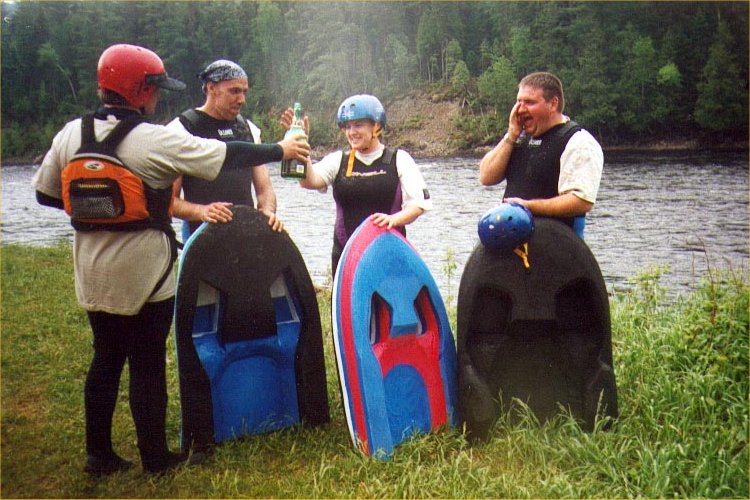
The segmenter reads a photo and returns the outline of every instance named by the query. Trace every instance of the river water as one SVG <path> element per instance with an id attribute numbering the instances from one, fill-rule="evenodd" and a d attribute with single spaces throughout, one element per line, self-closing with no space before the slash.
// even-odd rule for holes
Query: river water
<path id="1" fill-rule="evenodd" d="M 607 153 L 597 204 L 589 215 L 585 233 L 586 241 L 600 264 L 608 289 L 612 292 L 632 286 L 632 280 L 641 272 L 656 266 L 667 268 L 661 282 L 672 295 L 685 293 L 694 288 L 707 269 L 729 268 L 746 273 L 748 256 L 748 153 L 652 153 L 645 154 Z M 484 212 L 500 203 L 506 184 L 485 188 L 478 183 L 478 159 L 454 157 L 419 161 L 435 206 L 407 228 L 408 237 L 428 265 L 444 296 L 454 305 L 462 270 L 478 239 L 477 222 Z M 331 195 L 301 189 L 296 182 L 279 178 L 277 164 L 270 164 L 270 168 L 278 200 L 278 212 L 305 260 L 314 282 L 321 285 L 329 284 L 332 231 L 335 210 Z M 31 183 L 35 166 L 3 166 L 2 171 L 2 242 L 48 245 L 60 239 L 72 240 L 72 230 L 64 212 L 37 205 Z M 451 261 L 456 265 L 451 274 L 445 271 Z"/>

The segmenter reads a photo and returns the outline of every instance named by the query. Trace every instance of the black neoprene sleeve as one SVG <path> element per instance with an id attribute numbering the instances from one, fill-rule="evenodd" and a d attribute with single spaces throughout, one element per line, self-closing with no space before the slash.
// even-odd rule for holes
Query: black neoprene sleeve
<path id="1" fill-rule="evenodd" d="M 37 202 L 41 205 L 60 209 L 64 209 L 63 199 L 61 199 L 50 196 L 37 190 L 36 193 L 36 198 Z"/>
<path id="2" fill-rule="evenodd" d="M 281 146 L 275 143 L 269 144 L 258 144 L 242 141 L 228 141 L 225 159 L 222 168 L 233 169 L 244 167 L 261 165 L 268 162 L 283 160 L 283 150 Z"/>

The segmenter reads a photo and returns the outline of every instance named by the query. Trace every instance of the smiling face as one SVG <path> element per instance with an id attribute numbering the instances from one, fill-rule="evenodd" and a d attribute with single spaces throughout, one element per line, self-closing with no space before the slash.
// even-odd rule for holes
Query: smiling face
<path id="1" fill-rule="evenodd" d="M 519 123 L 526 134 L 535 137 L 539 137 L 563 120 L 562 114 L 558 109 L 559 99 L 555 96 L 551 97 L 549 101 L 544 99 L 544 92 L 542 88 L 526 85 L 520 87 L 517 96 L 518 107 L 517 111 Z"/>
<path id="2" fill-rule="evenodd" d="M 206 89 L 207 100 L 203 110 L 211 116 L 218 119 L 227 120 L 232 120 L 236 118 L 245 102 L 246 97 L 249 87 L 247 79 L 236 79 L 217 82 L 208 82 Z"/>
<path id="3" fill-rule="evenodd" d="M 376 134 L 380 126 L 372 121 L 367 119 L 359 119 L 345 122 L 341 128 L 344 133 L 349 144 L 353 149 L 363 153 L 368 153 L 373 151 L 380 146 L 380 141 Z"/>

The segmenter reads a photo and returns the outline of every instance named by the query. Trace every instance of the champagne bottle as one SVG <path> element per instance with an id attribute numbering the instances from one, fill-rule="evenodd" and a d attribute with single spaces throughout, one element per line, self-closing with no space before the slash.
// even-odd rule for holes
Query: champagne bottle
<path id="1" fill-rule="evenodd" d="M 300 179 L 305 178 L 307 164 L 296 159 L 290 159 L 288 160 L 282 160 L 280 173 L 283 178 Z M 295 103 L 293 108 L 294 112 L 294 118 L 290 127 L 285 134 L 284 139 L 286 139 L 300 134 L 304 134 L 303 111 L 301 104 L 297 102 Z"/>

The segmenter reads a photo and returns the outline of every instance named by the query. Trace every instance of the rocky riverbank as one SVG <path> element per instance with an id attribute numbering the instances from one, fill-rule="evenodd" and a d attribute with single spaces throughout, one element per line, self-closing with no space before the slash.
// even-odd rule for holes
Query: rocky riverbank
<path id="1" fill-rule="evenodd" d="M 387 104 L 388 121 L 389 125 L 385 138 L 386 143 L 391 146 L 396 146 L 406 149 L 413 157 L 436 157 L 470 153 L 473 151 L 462 151 L 453 146 L 451 142 L 455 119 L 460 115 L 461 110 L 457 101 L 432 99 L 428 94 L 417 94 L 404 97 Z"/>

